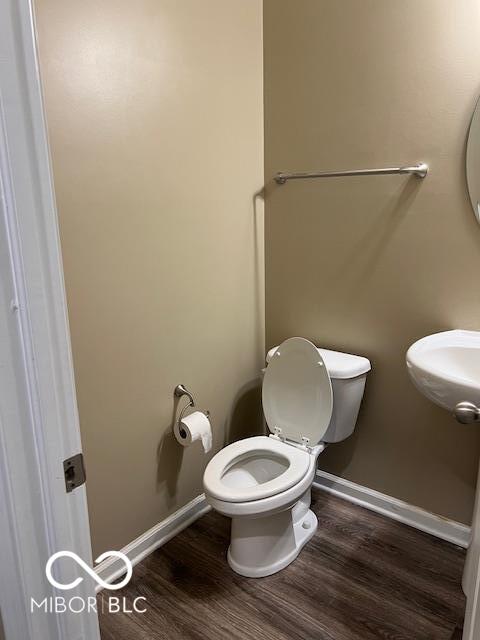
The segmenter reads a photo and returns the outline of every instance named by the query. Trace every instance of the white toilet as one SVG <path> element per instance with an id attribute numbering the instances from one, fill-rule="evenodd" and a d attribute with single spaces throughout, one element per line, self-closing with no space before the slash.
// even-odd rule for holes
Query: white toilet
<path id="1" fill-rule="evenodd" d="M 294 337 L 268 352 L 262 391 L 263 410 L 271 435 L 252 437 L 230 444 L 214 456 L 207 466 L 204 475 L 204 488 L 207 501 L 216 511 L 232 518 L 231 540 L 227 556 L 229 565 L 235 572 L 248 577 L 263 577 L 281 570 L 294 560 L 302 548 L 314 534 L 318 523 L 315 514 L 310 510 L 311 488 L 317 465 L 317 459 L 328 443 L 342 441 L 353 432 L 364 390 L 366 376 L 371 367 L 367 358 L 318 348 L 305 338 Z"/>

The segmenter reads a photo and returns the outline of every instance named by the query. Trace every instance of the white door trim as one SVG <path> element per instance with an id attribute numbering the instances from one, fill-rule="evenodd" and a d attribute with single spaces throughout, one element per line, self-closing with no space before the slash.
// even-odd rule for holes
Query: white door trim
<path id="1" fill-rule="evenodd" d="M 463 585 L 464 591 L 467 597 L 467 602 L 465 615 L 463 640 L 477 640 L 480 636 L 480 492 L 480 466 L 479 468 L 477 483 L 475 503 L 472 526 L 472 540 L 468 551 L 464 570 L 463 581 Z"/>
<path id="2" fill-rule="evenodd" d="M 475 582 L 473 593 L 467 595 L 467 602 L 464 626 L 463 640 L 477 640 L 480 636 L 480 572 L 477 567 Z"/>
<path id="3" fill-rule="evenodd" d="M 66 495 L 62 461 L 81 450 L 58 228 L 36 50 L 33 10 L 29 0 L 0 0 L 0 185 L 1 279 L 2 309 L 0 315 L 0 478 L 0 558 L 2 562 L 0 581 L 0 607 L 7 640 L 65 640 L 97 640 L 99 636 L 97 616 L 77 614 L 47 615 L 41 612 L 30 614 L 30 598 L 40 599 L 56 594 L 44 575 L 46 559 L 55 552 L 66 549 L 74 551 L 91 564 L 91 552 L 85 486 Z M 85 580 L 71 595 L 87 597 L 93 595 L 95 584 Z M 61 565 L 59 577 L 68 580 L 74 567 Z"/>

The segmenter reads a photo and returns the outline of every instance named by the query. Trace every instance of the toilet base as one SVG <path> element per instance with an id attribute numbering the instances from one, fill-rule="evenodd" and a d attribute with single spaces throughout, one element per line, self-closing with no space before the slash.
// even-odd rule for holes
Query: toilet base
<path id="1" fill-rule="evenodd" d="M 259 578 L 274 574 L 287 566 L 296 558 L 303 547 L 314 535 L 318 525 L 317 516 L 309 509 L 301 508 L 301 501 L 295 507 L 264 518 L 232 518 L 232 524 L 231 543 L 228 550 L 227 557 L 228 563 L 235 572 L 246 577 Z"/>

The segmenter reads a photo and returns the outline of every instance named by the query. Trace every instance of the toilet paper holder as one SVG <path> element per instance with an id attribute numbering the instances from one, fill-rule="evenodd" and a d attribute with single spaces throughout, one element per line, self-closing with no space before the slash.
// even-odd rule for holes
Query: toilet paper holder
<path id="1" fill-rule="evenodd" d="M 188 396 L 189 402 L 182 408 L 178 420 L 179 424 L 183 418 L 186 411 L 187 410 L 192 407 L 196 407 L 196 405 L 193 394 L 182 384 L 178 384 L 174 390 L 174 395 L 176 398 L 180 398 L 184 396 Z M 203 412 L 209 419 L 210 415 L 208 410 Z M 180 434 L 184 437 L 182 433 L 182 429 L 180 429 Z"/>

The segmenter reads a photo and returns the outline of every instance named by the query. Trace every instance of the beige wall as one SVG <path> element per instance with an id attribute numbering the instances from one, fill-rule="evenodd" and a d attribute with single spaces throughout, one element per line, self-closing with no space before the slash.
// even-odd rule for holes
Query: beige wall
<path id="1" fill-rule="evenodd" d="M 450 328 L 480 329 L 480 230 L 470 208 L 465 185 L 464 154 L 467 128 L 480 87 L 480 20 L 477 0 L 405 0 L 398 2 L 379 0 L 264 0 L 266 180 L 266 249 L 267 347 L 293 335 L 303 335 L 324 346 L 369 356 L 373 365 L 356 434 L 343 444 L 332 446 L 319 462 L 324 469 L 443 515 L 468 523 L 471 516 L 480 432 L 476 426 L 459 426 L 447 413 L 429 403 L 412 386 L 405 371 L 405 351 L 412 342 L 426 334 Z M 423 182 L 399 176 L 340 179 L 291 183 L 279 188 L 269 182 L 276 171 L 388 166 L 427 160 L 432 172 Z"/>
<path id="2" fill-rule="evenodd" d="M 258 394 L 244 388 L 257 374 L 263 360 L 263 243 L 261 210 L 254 211 L 254 193 L 263 186 L 262 25 L 261 0 L 138 0 L 84 0 L 38 0 L 36 4 L 40 54 L 57 196 L 82 435 L 88 478 L 87 485 L 94 553 L 121 547 L 201 492 L 203 470 L 210 456 L 205 457 L 198 444 L 185 451 L 170 436 L 174 409 L 173 387 L 182 382 L 194 391 L 200 407 L 211 410 L 215 451 L 234 433 L 238 436 L 258 427 Z"/>

